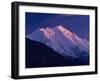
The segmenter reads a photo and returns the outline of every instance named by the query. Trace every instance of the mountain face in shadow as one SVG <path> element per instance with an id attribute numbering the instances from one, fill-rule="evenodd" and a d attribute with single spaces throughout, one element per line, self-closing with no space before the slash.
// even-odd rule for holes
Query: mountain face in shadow
<path id="1" fill-rule="evenodd" d="M 69 66 L 84 65 L 89 65 L 89 56 L 86 56 L 75 58 L 71 56 L 65 55 L 67 56 L 64 56 L 56 52 L 51 48 L 44 44 L 36 41 L 31 40 L 27 38 L 26 39 L 26 58 L 25 62 L 26 60 L 25 64 L 26 68 L 30 68 L 43 67 L 49 67 L 64 66 Z"/>

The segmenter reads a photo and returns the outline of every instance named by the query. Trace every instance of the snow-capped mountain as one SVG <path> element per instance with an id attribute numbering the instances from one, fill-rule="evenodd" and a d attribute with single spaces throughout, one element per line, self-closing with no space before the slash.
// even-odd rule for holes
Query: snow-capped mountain
<path id="1" fill-rule="evenodd" d="M 67 29 L 61 25 L 57 26 L 53 28 L 48 27 L 44 28 L 39 28 L 35 30 L 35 31 L 25 37 L 27 37 L 29 39 L 43 43 L 54 50 L 55 51 L 59 53 L 64 56 L 68 55 L 71 56 L 75 57 L 80 56 L 82 55 L 80 54 L 84 54 L 80 52 L 85 52 L 84 55 L 88 53 L 89 49 L 89 45 L 88 41 L 82 39 L 75 34 L 71 32 Z"/>

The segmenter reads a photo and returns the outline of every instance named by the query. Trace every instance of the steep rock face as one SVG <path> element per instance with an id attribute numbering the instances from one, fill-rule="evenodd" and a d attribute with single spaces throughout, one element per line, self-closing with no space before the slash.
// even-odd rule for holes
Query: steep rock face
<path id="1" fill-rule="evenodd" d="M 28 39 L 40 42 L 46 45 L 51 48 L 55 51 L 64 56 L 68 55 L 74 57 L 88 56 L 89 50 L 89 45 L 88 41 L 84 40 L 79 37 L 74 33 L 71 32 L 67 29 L 61 25 L 53 28 L 45 27 L 47 28 L 39 28 L 37 29 L 32 33 L 26 36 Z M 75 52 L 76 51 L 78 52 Z"/>

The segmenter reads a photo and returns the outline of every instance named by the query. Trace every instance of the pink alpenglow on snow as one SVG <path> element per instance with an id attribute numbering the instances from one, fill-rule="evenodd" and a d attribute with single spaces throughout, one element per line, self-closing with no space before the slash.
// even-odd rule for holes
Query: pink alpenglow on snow
<path id="1" fill-rule="evenodd" d="M 71 49 L 72 47 L 76 47 L 76 46 L 82 51 L 88 52 L 89 50 L 89 42 L 81 38 L 75 34 L 76 33 L 71 32 L 63 26 L 61 25 L 51 28 L 49 27 L 43 28 L 39 28 L 35 30 L 35 31 L 30 34 L 29 33 L 26 37 L 32 40 L 40 42 L 46 45 L 51 48 L 55 51 L 59 53 L 64 56 L 68 55 L 70 56 L 77 57 L 78 55 L 74 53 L 73 52 Z"/>

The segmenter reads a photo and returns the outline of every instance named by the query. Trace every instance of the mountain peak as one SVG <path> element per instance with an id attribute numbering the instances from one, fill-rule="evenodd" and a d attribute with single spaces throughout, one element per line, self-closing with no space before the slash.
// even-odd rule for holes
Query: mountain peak
<path id="1" fill-rule="evenodd" d="M 50 27 L 40 28 L 37 29 L 32 33 L 27 36 L 29 39 L 37 41 L 43 43 L 48 46 L 50 47 L 57 52 L 58 52 L 65 55 L 68 54 L 68 55 L 77 56 L 77 55 L 72 53 L 71 51 L 71 47 L 76 46 L 77 46 L 81 49 L 79 50 L 88 51 L 88 46 L 89 46 L 88 42 L 85 41 L 76 35 L 75 33 L 71 32 L 65 27 L 61 25 L 51 28 Z"/>
<path id="2" fill-rule="evenodd" d="M 59 25 L 59 26 L 56 27 L 58 28 L 64 28 L 64 26 L 63 25 Z"/>
<path id="3" fill-rule="evenodd" d="M 41 30 L 43 34 L 47 39 L 51 39 L 52 36 L 54 36 L 54 32 L 52 28 L 48 27 L 44 28 L 40 28 L 40 32 Z"/>
<path id="4" fill-rule="evenodd" d="M 49 27 L 45 27 L 47 28 L 41 28 L 38 30 L 43 31 L 48 31 L 53 29 Z"/>
<path id="5" fill-rule="evenodd" d="M 40 28 L 40 31 L 44 31 L 45 29 L 44 28 Z"/>
<path id="6" fill-rule="evenodd" d="M 58 27 L 57 25 L 57 30 L 58 28 L 61 32 L 65 32 L 66 34 L 70 34 L 70 35 L 75 33 L 70 32 L 68 29 L 61 25 L 59 25 Z"/>

